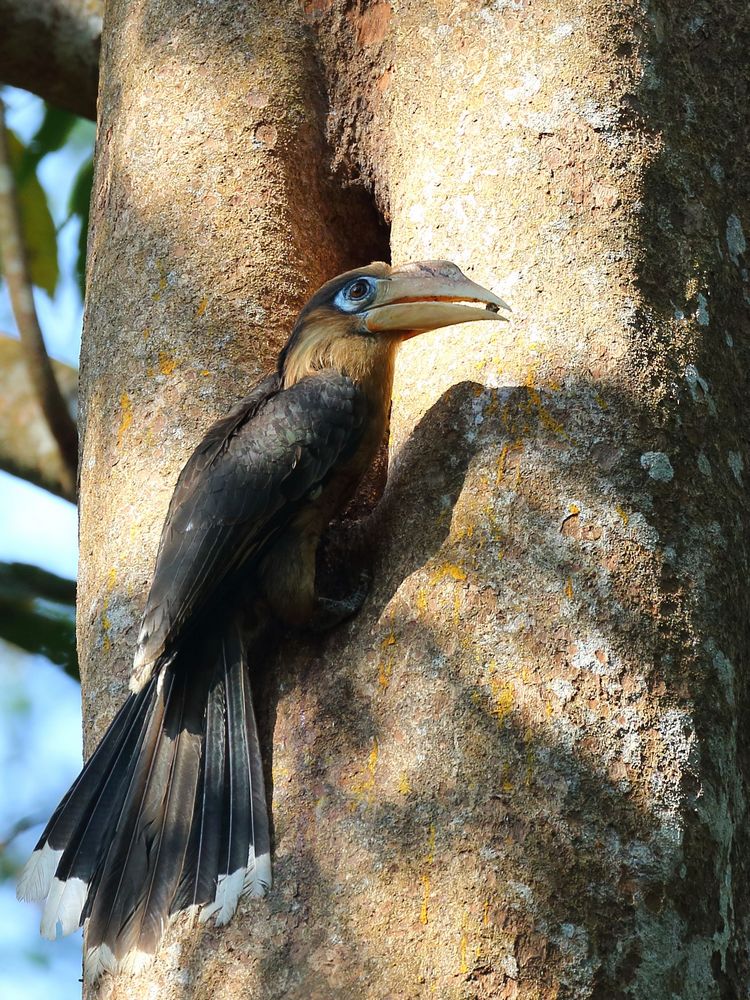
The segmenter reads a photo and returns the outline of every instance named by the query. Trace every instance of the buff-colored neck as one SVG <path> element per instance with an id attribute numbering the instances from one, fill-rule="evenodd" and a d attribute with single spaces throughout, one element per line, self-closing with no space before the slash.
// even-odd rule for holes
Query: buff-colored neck
<path id="1" fill-rule="evenodd" d="M 356 333 L 342 335 L 339 323 L 322 321 L 310 326 L 285 359 L 283 371 L 283 384 L 286 389 L 303 378 L 315 373 L 331 369 L 340 372 L 359 384 L 369 398 L 379 406 L 387 410 L 390 406 L 395 360 L 399 342 L 396 338 L 385 336 L 364 336 Z"/>

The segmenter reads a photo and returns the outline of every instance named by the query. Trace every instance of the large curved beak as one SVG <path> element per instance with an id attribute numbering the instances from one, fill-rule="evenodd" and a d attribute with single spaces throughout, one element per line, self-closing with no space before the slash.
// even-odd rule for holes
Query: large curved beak
<path id="1" fill-rule="evenodd" d="M 446 261 L 425 261 L 392 268 L 387 280 L 382 282 L 375 303 L 361 315 L 366 327 L 371 332 L 391 333 L 405 339 L 430 330 L 461 323 L 488 320 L 508 320 L 507 316 L 498 314 L 501 309 L 510 311 L 510 307 L 492 292 L 469 280 L 454 263 Z"/>

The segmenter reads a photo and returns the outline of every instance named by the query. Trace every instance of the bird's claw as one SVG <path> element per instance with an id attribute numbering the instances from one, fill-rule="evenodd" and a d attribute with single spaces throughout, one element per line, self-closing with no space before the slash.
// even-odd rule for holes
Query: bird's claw
<path id="1" fill-rule="evenodd" d="M 309 624 L 311 630 L 317 632 L 325 631 L 354 616 L 361 608 L 368 594 L 372 580 L 372 575 L 368 571 L 364 570 L 360 572 L 358 586 L 343 598 L 336 598 L 318 597 L 315 612 Z"/>

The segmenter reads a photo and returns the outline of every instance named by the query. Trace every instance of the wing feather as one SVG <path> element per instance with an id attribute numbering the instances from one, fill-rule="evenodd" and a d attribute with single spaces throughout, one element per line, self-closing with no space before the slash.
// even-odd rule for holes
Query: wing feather
<path id="1" fill-rule="evenodd" d="M 311 490 L 324 483 L 341 458 L 354 452 L 361 437 L 367 406 L 362 392 L 348 377 L 329 371 L 309 377 L 280 392 L 276 376 L 270 376 L 224 420 L 214 425 L 188 461 L 178 481 L 162 534 L 154 576 L 145 611 L 134 668 L 138 669 L 171 653 L 187 626 L 194 627 L 207 605 L 240 570 L 246 580 L 277 533 L 284 528 Z"/>

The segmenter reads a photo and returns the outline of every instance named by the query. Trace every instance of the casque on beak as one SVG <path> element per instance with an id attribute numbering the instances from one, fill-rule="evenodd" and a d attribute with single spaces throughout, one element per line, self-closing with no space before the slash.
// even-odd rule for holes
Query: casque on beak
<path id="1" fill-rule="evenodd" d="M 447 261 L 427 261 L 407 264 L 392 269 L 387 281 L 383 281 L 376 300 L 361 316 L 368 331 L 399 335 L 399 339 L 405 339 L 430 330 L 461 323 L 486 320 L 507 320 L 508 316 L 498 314 L 500 309 L 511 311 L 510 307 L 492 292 L 468 279 L 455 264 Z"/>

